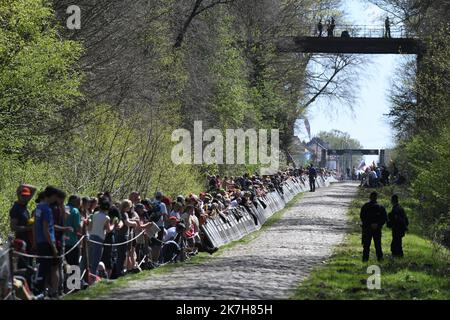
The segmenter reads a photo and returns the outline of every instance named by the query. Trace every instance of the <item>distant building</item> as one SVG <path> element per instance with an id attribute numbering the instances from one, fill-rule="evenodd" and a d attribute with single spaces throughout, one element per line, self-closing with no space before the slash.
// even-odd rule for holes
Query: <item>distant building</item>
<path id="1" fill-rule="evenodd" d="M 311 159 L 314 164 L 315 165 L 321 167 L 326 167 L 327 165 L 327 151 L 329 147 L 328 143 L 327 143 L 321 139 L 316 137 L 315 137 L 311 139 L 311 141 L 306 144 L 306 148 L 312 153 L 312 159 Z"/>

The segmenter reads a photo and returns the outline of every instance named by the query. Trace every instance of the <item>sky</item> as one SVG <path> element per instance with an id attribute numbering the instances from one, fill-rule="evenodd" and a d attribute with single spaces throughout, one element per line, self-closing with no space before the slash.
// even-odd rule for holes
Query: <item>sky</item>
<path id="1" fill-rule="evenodd" d="M 359 79 L 359 89 L 356 95 L 356 102 L 353 106 L 354 112 L 350 111 L 349 106 L 335 101 L 333 110 L 339 111 L 332 113 L 326 111 L 329 107 L 329 101 L 325 99 L 319 99 L 312 104 L 308 112 L 308 117 L 311 127 L 312 136 L 321 131 L 329 131 L 335 129 L 349 133 L 351 137 L 360 141 L 364 148 L 371 149 L 382 149 L 392 147 L 394 143 L 392 132 L 388 120 L 384 115 L 388 113 L 390 105 L 389 98 L 389 89 L 392 85 L 393 77 L 397 68 L 407 57 L 399 55 L 369 55 L 369 63 L 365 68 Z M 378 25 L 383 26 L 386 13 L 374 5 L 362 0 L 344 0 L 343 8 L 348 14 L 346 18 L 353 24 L 366 25 Z M 299 125 L 297 133 L 301 140 L 309 140 L 303 125 Z M 366 161 L 373 161 L 377 157 L 366 157 Z"/>

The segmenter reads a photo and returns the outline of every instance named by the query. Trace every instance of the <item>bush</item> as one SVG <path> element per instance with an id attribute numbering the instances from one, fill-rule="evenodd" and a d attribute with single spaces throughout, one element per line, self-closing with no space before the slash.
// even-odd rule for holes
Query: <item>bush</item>
<path id="1" fill-rule="evenodd" d="M 448 160 L 450 157 L 450 130 L 443 130 L 439 135 L 433 136 L 425 134 L 417 135 L 406 146 L 406 150 L 407 158 L 414 173 L 411 183 L 411 187 L 413 194 L 419 201 L 422 223 L 426 233 L 434 239 L 444 243 L 450 246 L 448 235 L 450 228 L 450 216 L 449 212 L 450 194 L 450 182 L 448 178 L 445 174 L 450 171 L 450 164 Z"/>

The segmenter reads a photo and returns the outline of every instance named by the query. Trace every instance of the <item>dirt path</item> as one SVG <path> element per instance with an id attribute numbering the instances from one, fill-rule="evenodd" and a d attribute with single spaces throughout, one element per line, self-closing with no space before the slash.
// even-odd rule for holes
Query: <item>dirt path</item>
<path id="1" fill-rule="evenodd" d="M 134 281 L 102 298 L 111 299 L 182 299 L 286 299 L 301 280 L 307 277 L 312 268 L 323 262 L 331 254 L 334 247 L 342 241 L 346 230 L 346 212 L 357 190 L 355 183 L 339 183 L 327 188 L 317 189 L 316 193 L 308 193 L 278 221 L 250 243 L 236 246 L 225 251 L 219 256 L 200 264 L 178 267 L 173 272 L 151 276 L 146 280 Z"/>

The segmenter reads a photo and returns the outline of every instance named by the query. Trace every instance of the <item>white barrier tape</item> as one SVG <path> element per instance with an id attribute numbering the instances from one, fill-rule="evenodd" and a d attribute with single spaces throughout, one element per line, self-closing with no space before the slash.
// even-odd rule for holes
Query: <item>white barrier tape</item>
<path id="1" fill-rule="evenodd" d="M 12 297 L 12 289 L 3 299 L 3 301 L 10 300 L 10 297 Z"/>
<path id="2" fill-rule="evenodd" d="M 49 259 L 61 259 L 63 258 L 72 251 L 78 247 L 78 246 L 81 242 L 86 236 L 82 236 L 76 244 L 70 249 L 62 255 L 56 256 L 43 256 L 28 254 L 15 251 L 13 251 L 13 254 L 21 256 L 30 258 Z"/>
<path id="3" fill-rule="evenodd" d="M 7 250 L 3 252 L 0 254 L 0 258 L 4 256 L 9 253 L 9 251 L 12 249 L 7 249 Z"/>
<path id="4" fill-rule="evenodd" d="M 119 246 L 130 243 L 131 242 L 135 240 L 141 236 L 141 235 L 145 233 L 145 230 L 133 238 L 124 242 L 120 243 L 109 244 L 96 241 L 89 239 L 88 238 L 88 242 L 89 242 L 101 245 L 108 246 Z"/>

